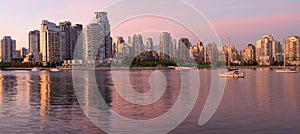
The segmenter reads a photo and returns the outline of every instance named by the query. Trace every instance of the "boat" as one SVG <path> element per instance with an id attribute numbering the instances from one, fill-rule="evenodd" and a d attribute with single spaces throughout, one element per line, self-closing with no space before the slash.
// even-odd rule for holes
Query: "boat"
<path id="1" fill-rule="evenodd" d="M 39 72 L 41 70 L 39 68 L 35 67 L 30 70 L 33 72 Z"/>
<path id="2" fill-rule="evenodd" d="M 244 78 L 245 77 L 245 73 L 244 72 L 240 73 L 238 73 L 240 72 L 236 70 L 234 71 L 230 71 L 223 73 L 219 74 L 220 77 L 225 77 L 240 78 Z"/>
<path id="3" fill-rule="evenodd" d="M 229 59 L 230 56 L 228 56 L 227 60 L 228 64 L 227 62 L 228 68 L 227 66 L 228 71 L 224 73 L 220 73 L 219 76 L 221 77 L 225 77 L 240 78 L 244 78 L 245 76 L 245 72 L 240 73 L 238 68 L 231 68 L 230 65 L 230 59 L 229 61 L 230 57 Z M 229 46 L 230 44 L 230 38 L 229 40 Z"/>
<path id="4" fill-rule="evenodd" d="M 285 68 L 281 69 L 276 69 L 276 72 L 279 73 L 295 73 L 299 72 L 295 69 L 288 68 Z"/>
<path id="5" fill-rule="evenodd" d="M 176 66 L 168 66 L 169 69 L 174 70 L 178 70 L 178 67 Z"/>
<path id="6" fill-rule="evenodd" d="M 194 67 L 178 67 L 177 71 L 178 70 L 194 70 L 198 68 Z"/>
<path id="7" fill-rule="evenodd" d="M 296 69 L 288 68 L 286 66 L 285 53 L 284 55 L 284 67 L 280 69 L 276 69 L 275 72 L 280 73 L 297 73 L 298 71 Z"/>
<path id="8" fill-rule="evenodd" d="M 230 68 L 229 66 L 228 71 L 232 71 L 239 70 L 238 68 Z"/>
<path id="9" fill-rule="evenodd" d="M 49 70 L 49 71 L 54 72 L 60 72 L 61 70 L 56 68 L 52 68 L 50 69 Z"/>

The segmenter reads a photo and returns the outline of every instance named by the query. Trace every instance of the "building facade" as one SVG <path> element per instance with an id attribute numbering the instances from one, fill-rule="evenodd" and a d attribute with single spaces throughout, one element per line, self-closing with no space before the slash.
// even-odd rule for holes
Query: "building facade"
<path id="1" fill-rule="evenodd" d="M 159 52 L 160 54 L 160 58 L 163 60 L 171 60 L 172 54 L 173 53 L 171 53 L 173 49 L 172 42 L 172 38 L 170 34 L 171 33 L 166 32 L 162 32 L 160 35 L 160 48 Z"/>
<path id="2" fill-rule="evenodd" d="M 114 45 L 115 49 L 116 50 L 113 50 L 115 56 L 113 57 L 119 58 L 123 58 L 123 48 L 125 44 L 125 39 L 124 41 L 123 37 L 117 36 L 119 37 L 116 37 Z"/>
<path id="3" fill-rule="evenodd" d="M 141 34 L 137 34 L 139 35 L 133 35 L 132 37 L 128 37 L 128 44 L 131 48 L 131 57 L 135 57 L 139 55 L 140 54 L 145 51 L 145 47 L 143 43 L 143 38 Z"/>
<path id="4" fill-rule="evenodd" d="M 250 61 L 255 61 L 256 59 L 256 49 L 254 45 L 252 44 L 248 44 L 244 50 L 242 55 L 244 55 L 242 57 L 243 61 L 247 62 Z"/>
<path id="5" fill-rule="evenodd" d="M 101 57 L 99 58 L 102 59 L 108 59 L 112 58 L 112 41 L 110 29 L 110 24 L 108 18 L 108 14 L 105 12 L 95 12 L 94 15 L 94 23 L 98 23 L 101 28 L 100 35 L 101 40 L 101 44 L 99 52 Z"/>
<path id="6" fill-rule="evenodd" d="M 72 26 L 71 22 L 67 21 L 64 21 L 59 23 L 59 27 L 61 32 L 60 37 L 60 58 L 61 60 L 70 59 L 68 60 L 72 59 L 72 55 L 71 57 L 73 51 L 72 44 Z"/>
<path id="7" fill-rule="evenodd" d="M 40 31 L 38 30 L 33 30 L 35 31 L 30 31 L 28 35 L 29 52 L 34 58 L 33 57 L 34 61 L 39 61 L 40 59 L 39 60 L 40 46 Z"/>
<path id="8" fill-rule="evenodd" d="M 81 61 L 83 58 L 83 49 L 82 34 L 83 26 L 80 24 L 74 24 L 76 25 L 72 26 L 71 33 L 71 59 L 78 60 L 80 59 Z"/>
<path id="9" fill-rule="evenodd" d="M 284 44 L 284 48 L 285 60 L 287 64 L 299 65 L 300 64 L 299 60 L 300 62 L 300 37 L 298 36 L 290 36 L 286 39 L 288 40 L 285 40 Z"/>
<path id="10" fill-rule="evenodd" d="M 172 39 L 172 41 L 171 46 L 172 44 L 171 55 L 172 59 L 176 59 L 176 58 L 178 54 L 177 40 L 176 39 Z"/>
<path id="11" fill-rule="evenodd" d="M 7 63 L 12 62 L 14 57 L 16 57 L 15 53 L 16 49 L 16 40 L 12 39 L 11 36 L 4 36 L 0 43 L 0 62 L 5 63 Z"/>
<path id="12" fill-rule="evenodd" d="M 20 50 L 20 57 L 23 58 L 28 54 L 28 49 L 27 49 L 24 47 L 23 46 Z"/>
<path id="13" fill-rule="evenodd" d="M 282 59 L 281 52 L 282 54 L 282 47 L 280 43 L 280 42 L 275 40 L 272 35 L 266 35 L 261 38 L 263 39 L 258 40 L 256 43 L 256 60 L 259 64 L 260 65 L 269 65 L 274 62 L 277 61 L 281 61 Z"/>
<path id="14" fill-rule="evenodd" d="M 42 57 L 41 61 L 46 62 L 59 62 L 61 57 L 60 56 L 60 45 L 61 41 L 60 40 L 61 36 L 61 32 L 59 27 L 54 23 L 50 22 L 46 20 L 43 20 L 41 25 L 40 38 L 40 52 L 42 56 Z"/>
<path id="15" fill-rule="evenodd" d="M 85 27 L 83 31 L 83 60 L 104 60 L 105 58 L 105 47 L 102 43 L 102 41 L 106 38 L 103 36 L 101 36 L 102 27 L 99 24 L 95 23 L 91 23 Z M 99 49 L 99 54 L 98 52 Z"/>
<path id="16" fill-rule="evenodd" d="M 181 38 L 178 43 L 178 57 L 177 61 L 182 64 L 187 63 L 188 63 L 192 60 L 189 59 L 191 59 L 190 54 L 191 56 L 191 51 L 190 51 L 192 47 L 191 43 L 188 38 Z"/>
<path id="17" fill-rule="evenodd" d="M 205 59 L 205 63 L 212 63 L 217 62 L 219 57 L 218 55 L 218 51 L 217 46 L 215 42 L 213 42 L 207 45 L 205 51 L 206 52 L 205 56 L 206 54 Z"/>
<path id="18" fill-rule="evenodd" d="M 152 38 L 147 38 L 145 42 L 146 46 L 146 47 L 145 51 L 149 51 L 154 50 L 153 42 Z"/>

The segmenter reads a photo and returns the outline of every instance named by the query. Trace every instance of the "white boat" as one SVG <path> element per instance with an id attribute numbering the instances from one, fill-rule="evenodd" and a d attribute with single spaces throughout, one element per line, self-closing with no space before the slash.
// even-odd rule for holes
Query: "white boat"
<path id="1" fill-rule="evenodd" d="M 278 73 L 296 73 L 299 72 L 295 69 L 290 68 L 286 68 L 286 64 L 285 53 L 284 56 L 284 67 L 281 69 L 276 69 L 275 71 Z"/>
<path id="2" fill-rule="evenodd" d="M 196 70 L 198 68 L 194 67 L 178 67 L 177 71 L 178 70 Z"/>
<path id="3" fill-rule="evenodd" d="M 243 78 L 245 77 L 245 73 L 244 72 L 240 73 L 238 68 L 232 68 L 230 67 L 230 63 L 231 63 L 229 59 L 230 59 L 231 56 L 228 56 L 227 61 L 228 68 L 227 66 L 228 71 L 224 73 L 220 73 L 219 75 L 220 77 L 224 77 L 239 78 Z M 229 40 L 228 38 L 229 42 L 228 44 L 230 45 L 230 38 Z"/>
<path id="4" fill-rule="evenodd" d="M 279 73 L 295 73 L 299 72 L 295 69 L 285 68 L 281 69 L 276 69 L 276 72 Z"/>
<path id="5" fill-rule="evenodd" d="M 245 77 L 245 73 L 244 72 L 242 73 L 238 73 L 240 72 L 236 70 L 234 71 L 230 71 L 223 73 L 219 74 L 220 77 L 225 77 L 240 78 L 244 78 Z"/>
<path id="6" fill-rule="evenodd" d="M 56 68 L 52 68 L 50 69 L 49 70 L 49 71 L 54 72 L 60 72 L 61 70 Z"/>
<path id="7" fill-rule="evenodd" d="M 30 70 L 33 72 L 39 72 L 41 70 L 39 68 L 35 67 Z"/>

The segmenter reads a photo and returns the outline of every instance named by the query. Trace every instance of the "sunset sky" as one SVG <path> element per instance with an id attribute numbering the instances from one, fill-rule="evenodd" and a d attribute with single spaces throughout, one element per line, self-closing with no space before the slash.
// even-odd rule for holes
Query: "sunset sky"
<path id="1" fill-rule="evenodd" d="M 299 15 L 300 11 L 300 0 L 267 0 L 263 1 L 255 0 L 228 0 L 224 1 L 218 0 L 185 0 L 185 2 L 203 13 L 209 20 L 219 36 L 222 43 L 226 44 L 226 38 L 230 37 L 233 44 L 239 48 L 243 48 L 249 43 L 253 43 L 264 35 L 267 34 L 273 34 L 276 39 L 282 42 L 284 38 L 290 35 L 300 35 L 300 19 Z M 27 35 L 30 30 L 40 29 L 41 20 L 45 19 L 57 23 L 67 20 L 72 22 L 73 24 L 80 23 L 85 25 L 92 20 L 93 12 L 100 11 L 114 3 L 118 2 L 118 0 L 91 0 L 87 1 L 77 0 L 63 0 L 65 1 L 53 0 L 44 1 L 38 0 L 12 0 L 8 1 L 0 1 L 0 14 L 1 18 L 0 25 L 0 36 L 1 38 L 6 35 L 10 35 L 17 40 L 17 48 L 28 47 Z M 156 3 L 166 10 L 170 10 L 176 15 L 182 15 L 179 7 L 175 7 L 164 5 L 164 2 Z M 146 0 L 142 1 L 146 5 L 136 4 L 136 10 L 145 10 L 147 2 L 155 2 L 153 1 Z M 129 9 L 115 9 L 120 14 L 131 11 Z M 118 16 L 110 16 L 109 12 L 109 18 L 111 23 L 117 23 L 119 22 L 114 22 Z M 138 0 L 126 0 L 129 5 L 135 5 Z M 162 25 L 169 22 L 161 21 L 160 24 Z M 192 39 L 192 43 L 196 43 L 196 41 Z M 123 37 L 127 39 L 128 34 Z M 149 24 L 151 22 L 148 18 L 144 18 L 149 20 Z M 126 27 L 130 27 L 128 23 Z M 129 23 L 132 25 L 136 23 Z M 184 38 L 186 35 L 182 35 Z"/>

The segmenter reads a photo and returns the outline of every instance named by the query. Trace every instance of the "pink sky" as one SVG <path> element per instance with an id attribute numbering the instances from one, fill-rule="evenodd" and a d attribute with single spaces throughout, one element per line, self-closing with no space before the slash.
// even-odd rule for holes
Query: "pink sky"
<path id="1" fill-rule="evenodd" d="M 242 48 L 249 43 L 253 43 L 264 35 L 267 34 L 273 34 L 276 40 L 283 41 L 287 36 L 294 35 L 300 35 L 300 27 L 299 29 L 300 19 L 298 14 L 300 11 L 300 1 L 292 0 L 288 0 L 284 1 L 280 0 L 270 0 L 262 2 L 257 0 L 250 1 L 242 0 L 230 0 L 224 1 L 212 0 L 208 1 L 184 0 L 189 4 L 204 13 L 214 27 L 223 44 L 227 43 L 225 38 L 230 37 L 235 45 L 239 48 Z M 28 0 L 24 1 L 14 0 L 9 1 L 0 1 L 0 16 L 2 16 L 0 23 L 0 36 L 10 35 L 17 40 L 17 48 L 28 47 L 27 35 L 30 30 L 39 29 L 42 18 L 57 23 L 67 20 L 71 21 L 73 24 L 78 23 L 86 24 L 92 20 L 93 11 L 101 11 L 106 7 L 117 1 L 105 0 L 91 0 L 87 2 L 78 0 L 67 1 L 62 1 L 54 0 L 50 1 Z M 180 7 L 172 7 L 164 4 L 164 2 L 159 2 L 158 6 L 166 7 L 163 10 L 170 10 L 174 12 L 174 14 L 179 16 L 193 18 L 192 16 L 181 14 Z M 161 26 L 165 26 L 170 23 L 166 21 L 162 21 L 159 23 L 153 23 L 154 25 L 153 26 L 161 24 Z M 124 12 L 130 12 L 130 9 L 115 9 L 121 14 Z M 137 0 L 126 0 L 129 5 L 137 3 Z M 131 27 L 136 27 L 137 23 L 133 22 L 132 24 L 126 24 L 128 28 Z M 116 20 L 115 17 L 109 16 L 112 23 Z M 148 7 L 141 7 L 137 5 L 136 8 L 143 10 Z M 179 33 L 174 32 L 174 37 L 180 36 Z M 152 23 L 150 20 L 145 19 L 148 23 Z M 141 1 L 145 3 L 154 1 Z M 187 35 L 183 33 L 182 37 L 186 37 Z M 123 35 L 126 40 L 128 35 Z M 166 29 L 161 29 L 161 31 L 167 30 L 167 26 Z M 131 29 L 127 31 L 135 31 Z M 195 39 L 193 43 L 197 42 Z M 155 29 L 159 30 L 158 27 Z M 122 30 L 127 30 L 123 28 Z"/>

